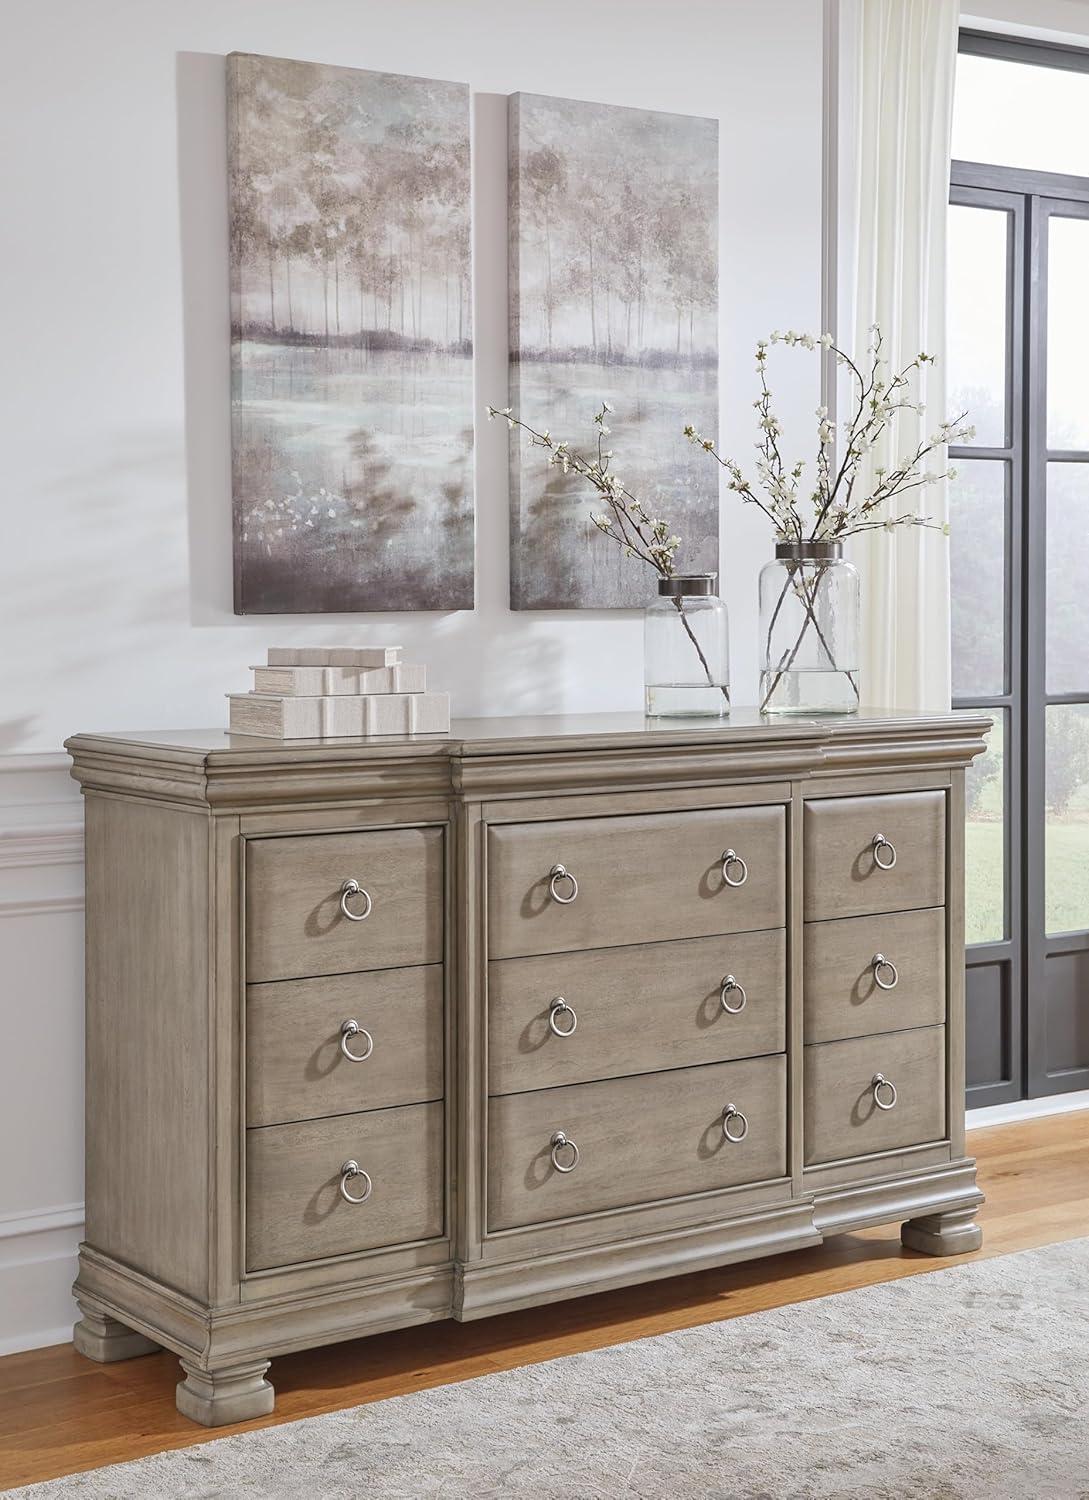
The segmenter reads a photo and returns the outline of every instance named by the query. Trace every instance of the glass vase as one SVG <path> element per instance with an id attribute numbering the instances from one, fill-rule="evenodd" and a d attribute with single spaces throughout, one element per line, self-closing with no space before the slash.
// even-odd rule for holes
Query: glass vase
<path id="1" fill-rule="evenodd" d="M 842 544 L 837 542 L 777 543 L 775 560 L 766 564 L 760 573 L 761 711 L 766 714 L 836 714 L 856 712 L 859 705 L 859 582 L 857 570 L 842 557 Z"/>
<path id="2" fill-rule="evenodd" d="M 646 714 L 657 717 L 726 717 L 729 712 L 729 656 L 727 607 L 715 592 L 716 574 L 697 574 L 658 578 L 659 598 L 645 610 L 645 692 Z"/>

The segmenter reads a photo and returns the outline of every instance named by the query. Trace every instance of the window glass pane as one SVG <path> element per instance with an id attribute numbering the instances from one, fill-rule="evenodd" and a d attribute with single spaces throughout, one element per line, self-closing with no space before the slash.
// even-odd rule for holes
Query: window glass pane
<path id="1" fill-rule="evenodd" d="M 1000 460 L 959 459 L 954 463 L 955 477 L 950 483 L 949 498 L 951 530 L 952 662 L 954 695 L 981 697 L 1000 694 L 1005 691 L 1004 655 L 1006 623 L 1005 592 L 1005 486 L 1006 464 Z"/>
<path id="2" fill-rule="evenodd" d="M 1052 463 L 1047 466 L 1047 524 L 1046 613 L 1047 689 L 1050 694 L 1089 693 L 1089 464 Z"/>
<path id="3" fill-rule="evenodd" d="M 1089 73 L 1007 61 L 961 53 L 957 58 L 952 144 L 954 159 L 1089 176 Z"/>
<path id="4" fill-rule="evenodd" d="M 1008 212 L 957 204 L 949 208 L 948 251 L 948 415 L 956 416 L 965 411 L 976 429 L 975 444 L 994 447 L 1006 445 L 1006 380 Z"/>
<path id="5" fill-rule="evenodd" d="M 991 710 L 995 723 L 989 735 L 985 752 L 970 764 L 966 776 L 966 943 L 1001 942 L 1006 936 L 1005 903 L 1004 834 L 1006 792 L 1006 779 L 1004 765 L 1007 710 Z"/>
<path id="6" fill-rule="evenodd" d="M 1089 344 L 1089 220 L 1053 215 L 1048 219 L 1048 274 L 1047 441 L 1050 449 L 1089 449 L 1089 375 L 1086 363 L 1086 350 Z M 1089 121 L 1083 132 L 1089 138 Z"/>
<path id="7" fill-rule="evenodd" d="M 1057 705 L 1046 708 L 1046 745 L 1045 796 L 1047 811 L 1045 835 L 1045 923 L 1048 934 L 1079 931 L 1089 928 L 1089 705 Z"/>

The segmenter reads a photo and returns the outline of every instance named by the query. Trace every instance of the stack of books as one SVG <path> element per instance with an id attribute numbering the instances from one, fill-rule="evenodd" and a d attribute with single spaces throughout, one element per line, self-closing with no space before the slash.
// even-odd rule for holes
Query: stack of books
<path id="1" fill-rule="evenodd" d="M 253 667 L 254 687 L 247 693 L 229 694 L 229 730 L 233 733 L 285 739 L 369 736 L 450 732 L 449 694 L 426 691 L 426 667 L 401 661 L 402 648 L 307 648 L 269 648 L 267 664 Z"/>

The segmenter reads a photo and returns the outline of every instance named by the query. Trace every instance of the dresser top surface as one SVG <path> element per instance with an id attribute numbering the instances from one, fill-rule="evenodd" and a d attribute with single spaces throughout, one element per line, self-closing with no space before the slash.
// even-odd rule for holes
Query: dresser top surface
<path id="1" fill-rule="evenodd" d="M 848 716 L 767 718 L 752 708 L 738 708 L 726 719 L 650 718 L 638 713 L 518 716 L 454 719 L 449 733 L 318 739 L 280 739 L 234 734 L 222 729 L 81 733 L 65 743 L 75 751 L 99 750 L 209 763 L 253 758 L 312 757 L 317 753 L 337 757 L 467 757 L 528 752 L 620 748 L 657 748 L 764 743 L 828 743 L 943 733 L 955 737 L 980 735 L 990 727 L 990 717 L 980 712 L 941 712 L 914 714 L 865 710 Z"/>

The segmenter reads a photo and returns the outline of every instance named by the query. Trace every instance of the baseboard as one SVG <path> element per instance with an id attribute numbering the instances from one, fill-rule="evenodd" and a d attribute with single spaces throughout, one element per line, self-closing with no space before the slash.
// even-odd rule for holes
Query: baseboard
<path id="1" fill-rule="evenodd" d="M 1015 1101 L 1005 1104 L 969 1109 L 966 1114 L 966 1126 L 968 1130 L 1002 1124 L 1013 1123 L 1081 1110 L 1089 1109 L 1089 1089 L 1068 1093 Z"/>
<path id="2" fill-rule="evenodd" d="M 0 1217 L 0 1305 L 4 1310 L 0 1336 L 0 1356 L 68 1341 L 78 1313 L 70 1293 L 77 1269 L 77 1251 L 83 1232 L 83 1204 L 73 1204 L 50 1210 Z"/>
<path id="3" fill-rule="evenodd" d="M 5 1016 L 7 1063 L 0 1092 L 0 1140 L 19 1143 L 20 1167 L 5 1175 L 5 1189 L 0 1200 L 0 1355 L 66 1342 L 78 1313 L 71 1295 L 83 1230 L 82 1049 L 83 1023 L 83 808 L 67 754 L 60 751 L 26 754 L 0 753 L 0 971 L 20 1002 Z"/>
<path id="4" fill-rule="evenodd" d="M 65 1344 L 71 1342 L 74 1324 L 78 1317 L 78 1311 L 73 1301 L 73 1315 L 71 1321 L 58 1328 L 36 1330 L 32 1335 L 0 1339 L 0 1357 Z"/>

